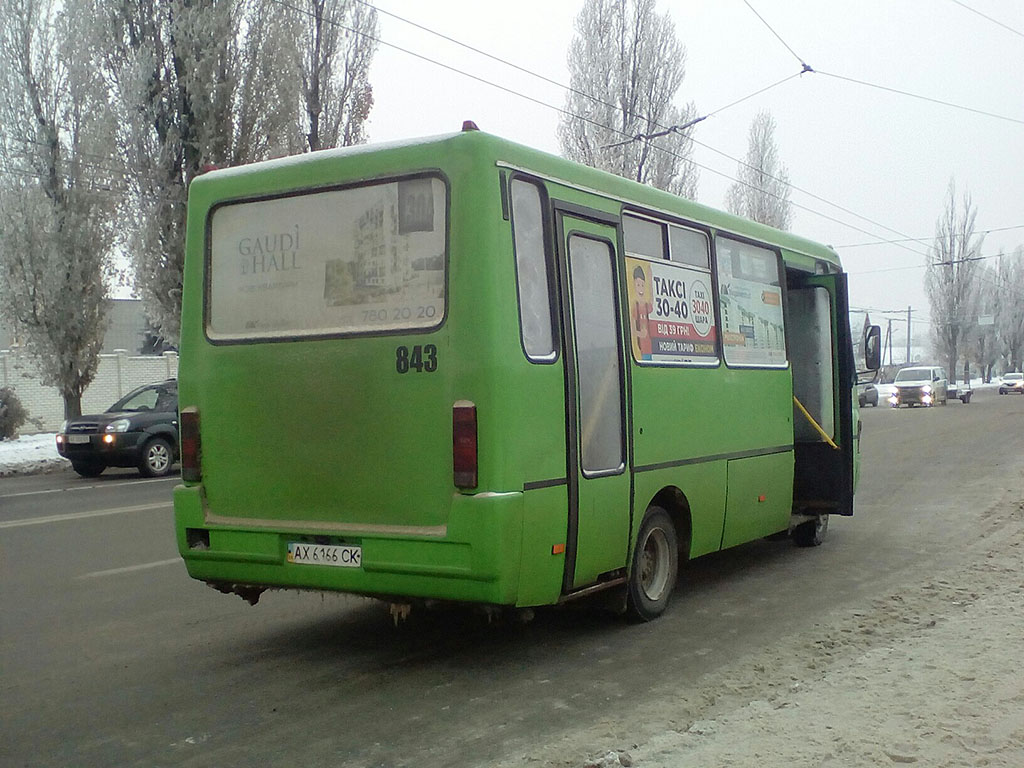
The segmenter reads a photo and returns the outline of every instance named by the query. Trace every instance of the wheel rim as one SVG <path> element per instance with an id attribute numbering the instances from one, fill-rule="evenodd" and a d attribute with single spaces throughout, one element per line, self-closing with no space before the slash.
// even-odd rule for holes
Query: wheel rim
<path id="1" fill-rule="evenodd" d="M 163 472 L 168 466 L 170 462 L 170 454 L 165 444 L 157 443 L 149 447 L 147 458 L 147 463 L 151 471 L 156 473 Z"/>
<path id="2" fill-rule="evenodd" d="M 651 530 L 643 543 L 640 564 L 640 586 L 647 600 L 658 601 L 665 593 L 669 585 L 670 561 L 670 553 L 668 540 L 664 531 L 658 528 Z"/>

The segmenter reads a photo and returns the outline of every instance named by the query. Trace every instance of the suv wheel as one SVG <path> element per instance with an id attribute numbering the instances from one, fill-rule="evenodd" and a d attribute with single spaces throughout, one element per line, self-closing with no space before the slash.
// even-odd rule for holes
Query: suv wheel
<path id="1" fill-rule="evenodd" d="M 152 439 L 144 446 L 140 463 L 140 473 L 147 477 L 161 477 L 169 474 L 173 461 L 173 450 L 170 444 L 166 439 L 157 437 Z"/>
<path id="2" fill-rule="evenodd" d="M 82 477 L 91 478 L 97 477 L 106 469 L 105 465 L 100 462 L 92 461 L 72 461 L 72 467 L 74 471 Z"/>

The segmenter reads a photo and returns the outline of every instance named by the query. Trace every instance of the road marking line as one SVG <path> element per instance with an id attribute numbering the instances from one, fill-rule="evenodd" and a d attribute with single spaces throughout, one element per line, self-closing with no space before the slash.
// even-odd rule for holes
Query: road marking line
<path id="1" fill-rule="evenodd" d="M 118 514 L 147 511 L 170 508 L 174 506 L 169 501 L 151 504 L 64 514 L 14 520 L 0 522 L 0 529 L 21 527 L 74 520 Z"/>
<path id="2" fill-rule="evenodd" d="M 116 575 L 139 571 L 183 562 L 180 556 L 176 558 L 129 566 L 87 573 L 74 578 L 78 579 L 84 579 Z"/>
<path id="3" fill-rule="evenodd" d="M 120 487 L 128 485 L 138 485 L 150 483 L 173 481 L 180 482 L 180 476 L 139 480 L 132 480 L 108 483 L 103 483 L 84 486 L 77 486 L 65 488 L 59 488 L 0 495 L 0 499 L 57 493 L 80 491 L 101 488 L 111 488 Z"/>
<path id="4" fill-rule="evenodd" d="M 59 493 L 64 491 L 64 489 L 49 489 L 40 491 L 24 492 L 0 496 L 0 498 L 10 498 L 26 496 Z"/>

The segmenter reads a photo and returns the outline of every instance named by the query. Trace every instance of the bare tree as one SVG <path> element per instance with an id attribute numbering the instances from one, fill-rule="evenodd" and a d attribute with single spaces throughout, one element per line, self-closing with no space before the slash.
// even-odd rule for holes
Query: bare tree
<path id="1" fill-rule="evenodd" d="M 575 22 L 576 32 L 569 51 L 570 89 L 557 132 L 564 157 L 694 199 L 699 175 L 692 159 L 692 125 L 697 110 L 692 102 L 680 108 L 672 104 L 685 76 L 686 50 L 676 37 L 674 25 L 668 14 L 660 15 L 655 11 L 655 0 L 586 0 Z M 665 134 L 657 138 L 639 138 L 653 134 Z"/>
<path id="2" fill-rule="evenodd" d="M 92 18 L 93 57 L 106 79 L 118 117 L 117 146 L 126 163 L 126 178 L 130 191 L 122 211 L 132 224 L 124 248 L 132 255 L 136 288 L 143 299 L 151 322 L 171 342 L 178 340 L 185 227 L 185 204 L 188 185 L 207 165 L 229 166 L 283 154 L 300 147 L 294 98 L 296 76 L 285 29 L 276 23 L 284 17 L 264 0 L 101 0 Z"/>
<path id="3" fill-rule="evenodd" d="M 999 300 L 998 274 L 994 268 L 981 264 L 978 269 L 977 323 L 973 328 L 966 340 L 969 357 L 981 374 L 986 383 L 991 380 L 992 371 L 999 356 L 998 333 L 995 318 Z"/>
<path id="4" fill-rule="evenodd" d="M 792 212 L 788 171 L 778 158 L 778 151 L 774 136 L 776 124 L 769 111 L 762 111 L 756 115 L 750 127 L 747 157 L 738 165 L 737 182 L 729 187 L 726 197 L 726 206 L 728 211 L 760 223 L 784 230 L 788 229 L 792 220 Z"/>
<path id="5" fill-rule="evenodd" d="M 0 180 L 0 312 L 12 325 L 38 367 L 43 384 L 56 387 L 63 399 L 66 417 L 81 414 L 81 395 L 94 377 L 106 327 L 106 279 L 112 238 L 111 157 L 104 95 L 78 45 L 74 3 L 55 0 L 8 0 L 0 17 L 0 148 L 7 171 Z"/>
<path id="6" fill-rule="evenodd" d="M 365 123 L 373 104 L 373 91 L 368 79 L 369 68 L 377 46 L 377 13 L 373 7 L 359 0 L 301 0 L 299 4 L 296 51 L 301 75 L 304 133 L 309 151 L 365 142 Z"/>
<path id="7" fill-rule="evenodd" d="M 933 343 L 940 355 L 944 355 L 947 362 L 947 374 L 956 381 L 956 365 L 961 345 L 972 333 L 977 320 L 978 292 L 978 257 L 984 236 L 975 236 L 975 222 L 977 211 L 968 192 L 963 195 L 958 212 L 955 184 L 951 179 L 948 189 L 945 209 L 937 222 L 934 242 L 930 249 L 925 278 L 925 286 L 931 309 Z"/>
<path id="8" fill-rule="evenodd" d="M 1021 370 L 1024 363 L 1024 246 L 1018 246 L 1012 256 L 1001 256 L 997 268 L 998 302 L 996 310 L 995 319 L 1000 349 L 1000 354 L 1004 356 L 1008 370 Z"/>

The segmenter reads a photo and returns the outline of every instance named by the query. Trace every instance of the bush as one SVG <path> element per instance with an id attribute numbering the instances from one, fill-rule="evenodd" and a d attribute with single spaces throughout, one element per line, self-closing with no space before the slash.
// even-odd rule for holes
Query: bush
<path id="1" fill-rule="evenodd" d="M 0 387 L 0 440 L 14 439 L 20 427 L 26 422 L 28 415 L 20 400 L 13 389 L 8 387 Z"/>

